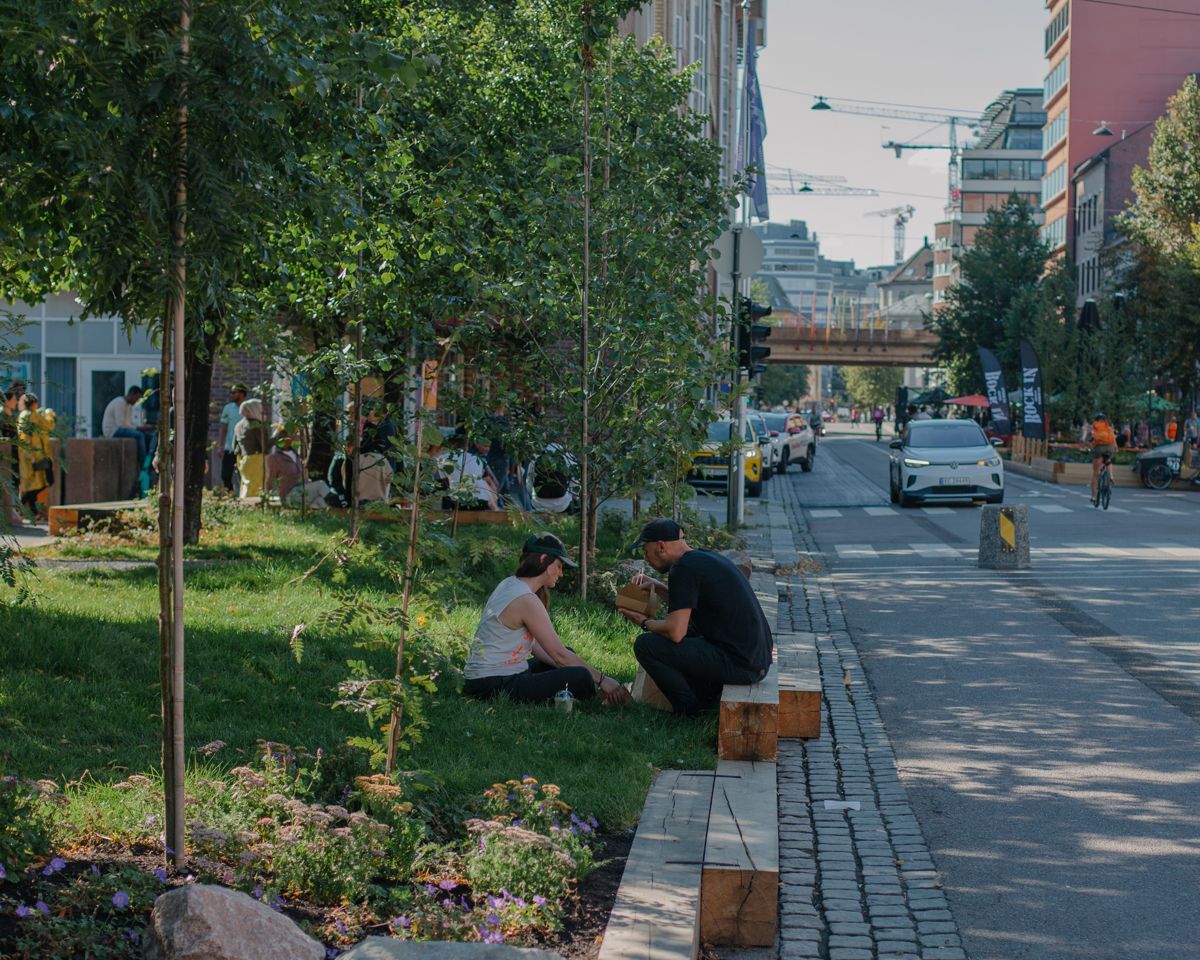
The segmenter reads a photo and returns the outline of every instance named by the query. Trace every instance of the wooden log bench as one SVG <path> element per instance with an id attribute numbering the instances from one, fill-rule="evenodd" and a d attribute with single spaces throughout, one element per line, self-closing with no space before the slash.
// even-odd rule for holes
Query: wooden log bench
<path id="1" fill-rule="evenodd" d="M 153 507 L 156 501 L 149 499 L 51 505 L 48 512 L 49 532 L 54 537 L 69 529 L 85 529 L 97 520 L 111 517 L 120 512 Z"/>
<path id="2" fill-rule="evenodd" d="M 820 671 L 814 636 L 809 633 L 789 633 L 776 634 L 776 661 L 778 670 L 779 704 L 779 736 L 786 738 L 817 739 L 820 735 L 822 692 Z"/>
<path id="3" fill-rule="evenodd" d="M 777 741 L 779 734 L 779 706 L 778 665 L 773 663 L 762 681 L 745 685 L 726 684 L 723 689 L 719 710 L 718 733 L 718 757 L 722 760 L 775 760 L 777 753 Z"/>
<path id="4" fill-rule="evenodd" d="M 719 763 L 714 781 L 701 887 L 700 934 L 704 942 L 722 946 L 773 947 L 778 928 L 779 862 L 778 823 L 778 792 L 775 763 L 724 760 Z"/>
<path id="5" fill-rule="evenodd" d="M 599 960 L 694 960 L 699 948 L 701 887 L 714 780 L 712 771 L 663 771 L 658 774 L 647 797 L 600 948 Z"/>

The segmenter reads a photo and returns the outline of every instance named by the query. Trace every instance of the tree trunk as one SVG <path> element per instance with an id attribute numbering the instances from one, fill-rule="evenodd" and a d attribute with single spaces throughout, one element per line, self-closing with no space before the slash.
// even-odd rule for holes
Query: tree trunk
<path id="1" fill-rule="evenodd" d="M 581 19 L 587 36 L 581 50 L 583 74 L 582 94 L 583 210 L 583 232 L 580 354 L 581 427 L 580 438 L 580 527 L 579 578 L 581 599 L 587 600 L 590 566 L 589 545 L 592 539 L 590 529 L 591 480 L 590 475 L 590 404 L 589 299 L 591 279 L 590 248 L 591 204 L 591 144 L 590 140 L 591 106 L 591 75 L 594 64 L 590 35 L 592 23 L 591 3 L 583 3 Z"/>
<path id="2" fill-rule="evenodd" d="M 185 470 L 184 509 L 184 544 L 194 545 L 199 542 L 202 520 L 202 499 L 208 461 L 208 432 L 214 359 L 219 340 L 218 332 L 205 333 L 201 344 L 189 338 L 185 344 L 184 376 L 186 399 L 184 411 L 185 421 L 185 448 L 182 452 Z"/>

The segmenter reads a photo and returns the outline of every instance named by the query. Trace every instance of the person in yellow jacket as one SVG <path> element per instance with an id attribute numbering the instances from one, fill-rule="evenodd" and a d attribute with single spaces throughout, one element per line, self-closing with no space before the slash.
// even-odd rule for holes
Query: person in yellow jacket
<path id="1" fill-rule="evenodd" d="M 26 392 L 21 401 L 22 410 L 18 419 L 19 455 L 19 484 L 21 503 L 43 520 L 48 511 L 48 503 L 39 500 L 39 495 L 54 483 L 54 464 L 51 440 L 56 423 L 56 415 L 52 409 L 39 409 L 38 396 Z"/>

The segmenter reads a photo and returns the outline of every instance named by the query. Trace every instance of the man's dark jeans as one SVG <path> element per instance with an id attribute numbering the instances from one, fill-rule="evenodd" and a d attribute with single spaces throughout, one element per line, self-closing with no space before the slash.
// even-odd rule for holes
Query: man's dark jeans
<path id="1" fill-rule="evenodd" d="M 724 683 L 749 684 L 762 679 L 763 674 L 734 661 L 723 651 L 699 636 L 686 636 L 678 644 L 655 633 L 645 632 L 634 641 L 634 652 L 637 660 L 671 704 L 675 713 L 693 715 L 718 702 Z"/>

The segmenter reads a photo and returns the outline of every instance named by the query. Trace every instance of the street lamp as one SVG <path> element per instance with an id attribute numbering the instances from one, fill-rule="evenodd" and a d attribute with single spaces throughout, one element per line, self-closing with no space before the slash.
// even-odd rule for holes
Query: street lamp
<path id="1" fill-rule="evenodd" d="M 1110 137 L 1114 136 L 1113 132 L 1108 126 L 1106 122 L 1102 120 L 1097 128 L 1092 131 L 1092 136 L 1103 136 Z"/>
<path id="2" fill-rule="evenodd" d="M 827 103 L 825 97 L 821 96 L 817 96 L 817 101 L 811 108 L 812 110 L 823 111 L 833 110 L 833 107 Z"/>

